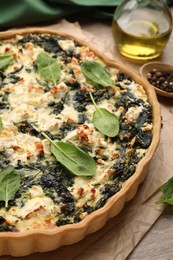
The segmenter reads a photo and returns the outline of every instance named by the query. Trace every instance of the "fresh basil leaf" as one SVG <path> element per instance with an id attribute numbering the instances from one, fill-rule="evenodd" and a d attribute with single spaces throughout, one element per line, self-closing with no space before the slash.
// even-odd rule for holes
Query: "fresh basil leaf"
<path id="1" fill-rule="evenodd" d="M 100 64 L 96 62 L 92 61 L 86 61 L 81 64 L 81 68 L 82 72 L 87 79 L 94 83 L 98 85 L 102 85 L 100 86 L 105 87 L 111 86 L 112 87 L 116 87 L 113 81 L 110 77 L 108 73 L 106 71 L 104 67 Z"/>
<path id="2" fill-rule="evenodd" d="M 9 200 L 13 200 L 17 191 L 18 191 L 20 184 L 20 176 L 19 172 L 12 167 L 13 166 L 8 166 L 8 167 L 1 171 L 0 174 L 0 199 L 1 201 L 5 201 L 5 207 L 8 207 L 8 204 Z"/>
<path id="3" fill-rule="evenodd" d="M 75 175 L 80 176 L 93 176 L 96 172 L 96 164 L 94 159 L 89 155 L 77 147 L 73 144 L 71 144 L 63 142 L 56 142 L 52 140 L 44 133 L 42 133 L 45 138 L 51 143 L 51 151 L 52 153 L 59 162 L 71 172 Z"/>
<path id="4" fill-rule="evenodd" d="M 164 203 L 170 204 L 173 205 L 173 177 L 171 178 L 162 186 L 161 190 L 162 194 L 162 198 L 156 202 L 157 204 Z"/>
<path id="5" fill-rule="evenodd" d="M 6 54 L 4 55 L 0 55 L 0 69 L 3 69 L 12 64 L 12 63 L 14 59 L 13 58 L 13 54 Z"/>
<path id="6" fill-rule="evenodd" d="M 89 92 L 91 99 L 96 109 L 93 114 L 93 116 L 92 120 L 95 127 L 97 129 L 105 135 L 109 137 L 114 137 L 118 134 L 119 130 L 119 120 L 117 116 L 106 109 L 104 108 L 99 108 L 96 104 L 91 93 Z"/>
<path id="7" fill-rule="evenodd" d="M 3 128 L 3 124 L 1 116 L 0 117 L 0 134 L 2 132 Z"/>
<path id="8" fill-rule="evenodd" d="M 57 61 L 57 60 L 53 58 L 48 56 L 48 55 L 44 53 L 39 53 L 36 60 L 36 66 L 37 64 L 38 71 L 43 78 L 47 81 L 52 81 L 55 86 L 57 82 L 60 78 L 61 71 L 60 66 Z"/>

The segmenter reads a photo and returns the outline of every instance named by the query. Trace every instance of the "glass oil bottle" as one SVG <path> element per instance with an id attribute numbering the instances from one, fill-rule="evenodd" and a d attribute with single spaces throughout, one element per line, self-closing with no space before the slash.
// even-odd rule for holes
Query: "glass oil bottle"
<path id="1" fill-rule="evenodd" d="M 125 0 L 117 8 L 114 14 L 113 20 L 112 24 L 114 37 L 118 49 L 121 54 L 129 58 L 140 60 L 147 60 L 152 59 L 157 57 L 161 54 L 167 43 L 171 34 L 172 28 L 172 17 L 169 9 L 164 0 L 155 0 L 151 1 L 147 0 Z"/>

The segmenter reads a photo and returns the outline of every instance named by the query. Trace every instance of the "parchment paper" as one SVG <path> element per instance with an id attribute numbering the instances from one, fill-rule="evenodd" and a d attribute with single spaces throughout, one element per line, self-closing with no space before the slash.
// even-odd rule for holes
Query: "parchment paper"
<path id="1" fill-rule="evenodd" d="M 75 260 L 98 260 L 102 259 L 111 260 L 124 260 L 128 256 L 164 210 L 165 206 L 163 205 L 156 205 L 156 201 L 160 198 L 161 194 L 159 190 L 162 185 L 172 176 L 173 162 L 171 157 L 173 146 L 173 141 L 172 137 L 173 129 L 173 109 L 171 105 L 171 101 L 164 98 L 163 101 L 160 97 L 162 120 L 163 126 L 161 132 L 161 142 L 151 162 L 148 174 L 143 184 L 141 184 L 134 199 L 127 203 L 119 215 L 109 220 L 103 228 L 97 232 L 89 235 L 80 242 L 73 245 L 62 247 L 54 251 L 43 253 L 38 253 L 19 258 L 27 260 L 40 259 L 44 260 L 48 259 L 57 260 L 61 259 L 66 260 L 74 259 Z M 82 31 L 78 23 L 70 23 L 65 20 L 61 20 L 59 23 L 45 27 L 56 29 L 71 34 L 91 43 L 101 51 L 111 58 L 121 61 L 116 55 L 115 51 L 113 51 L 112 44 L 105 35 L 101 38 L 85 31 Z M 16 259 L 9 256 L 2 256 L 4 260 L 9 260 Z"/>

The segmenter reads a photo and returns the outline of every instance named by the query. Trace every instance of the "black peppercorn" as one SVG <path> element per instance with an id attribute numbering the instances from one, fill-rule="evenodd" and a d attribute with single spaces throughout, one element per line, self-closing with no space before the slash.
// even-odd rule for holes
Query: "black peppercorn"
<path id="1" fill-rule="evenodd" d="M 154 86 L 164 91 L 168 92 L 173 93 L 173 72 L 172 70 L 158 71 L 155 69 L 151 70 L 153 71 L 148 72 L 147 77 L 148 81 Z"/>

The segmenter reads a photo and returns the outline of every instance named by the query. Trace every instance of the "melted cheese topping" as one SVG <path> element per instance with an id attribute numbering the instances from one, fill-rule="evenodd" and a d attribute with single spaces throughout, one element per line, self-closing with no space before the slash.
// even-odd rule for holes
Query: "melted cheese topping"
<path id="1" fill-rule="evenodd" d="M 31 230 L 35 228 L 51 228 L 55 227 L 55 222 L 57 218 L 57 214 L 60 210 L 58 206 L 54 204 L 52 200 L 48 197 L 45 196 L 41 187 L 39 187 L 33 186 L 33 187 L 29 189 L 28 193 L 29 195 L 28 199 L 23 207 L 11 207 L 9 211 L 7 211 L 3 209 L 1 212 L 2 216 L 5 218 L 8 223 L 12 225 L 17 224 L 18 228 L 23 230 L 24 231 Z"/>

